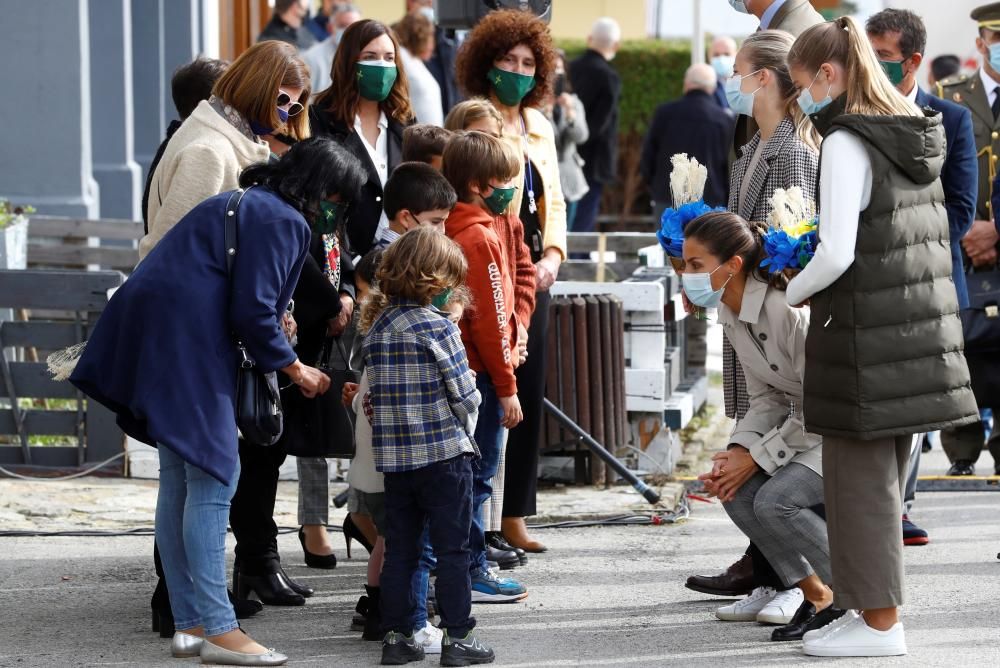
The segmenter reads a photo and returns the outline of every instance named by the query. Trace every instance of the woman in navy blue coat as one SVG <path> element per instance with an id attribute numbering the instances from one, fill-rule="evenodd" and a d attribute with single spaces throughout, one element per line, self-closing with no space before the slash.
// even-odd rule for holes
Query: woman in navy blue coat
<path id="1" fill-rule="evenodd" d="M 239 466 L 235 412 L 237 352 L 233 337 L 239 337 L 262 372 L 281 370 L 309 397 L 326 391 L 330 380 L 325 374 L 299 362 L 280 324 L 308 251 L 313 221 L 331 226 L 360 187 L 363 172 L 358 161 L 329 139 L 316 138 L 296 144 L 280 161 L 247 168 L 239 183 L 248 188 L 237 213 L 239 242 L 231 277 L 227 274 L 224 233 L 228 192 L 201 202 L 164 236 L 110 301 L 97 324 L 70 380 L 75 386 L 116 413 L 124 432 L 159 449 L 160 485 L 156 518 L 156 539 L 161 551 L 177 633 L 172 646 L 175 656 L 199 656 L 208 662 L 235 665 L 281 665 L 287 658 L 253 642 L 240 631 L 226 592 L 225 539 L 230 500 L 236 487 Z"/>

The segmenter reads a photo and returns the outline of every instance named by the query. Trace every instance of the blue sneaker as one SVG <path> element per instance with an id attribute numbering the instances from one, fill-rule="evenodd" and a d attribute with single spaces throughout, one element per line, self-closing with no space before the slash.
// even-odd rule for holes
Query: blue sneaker
<path id="1" fill-rule="evenodd" d="M 508 603 L 517 601 L 527 597 L 528 593 L 526 588 L 511 578 L 498 578 L 492 571 L 481 571 L 472 577 L 472 602 L 491 603 Z"/>

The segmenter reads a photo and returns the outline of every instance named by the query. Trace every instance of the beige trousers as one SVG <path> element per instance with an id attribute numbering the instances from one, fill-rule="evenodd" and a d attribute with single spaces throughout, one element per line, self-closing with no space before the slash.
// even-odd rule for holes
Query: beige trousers
<path id="1" fill-rule="evenodd" d="M 904 577 L 901 514 L 903 492 L 913 436 L 901 436 L 865 441 L 823 436 L 823 480 L 835 604 L 838 608 L 860 610 L 896 607 L 904 602 Z"/>

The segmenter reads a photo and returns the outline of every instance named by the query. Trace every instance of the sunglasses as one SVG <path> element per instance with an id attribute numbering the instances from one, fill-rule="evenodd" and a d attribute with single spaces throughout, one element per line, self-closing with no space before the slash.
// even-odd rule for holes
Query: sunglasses
<path id="1" fill-rule="evenodd" d="M 290 96 L 285 92 L 279 90 L 279 94 L 276 101 L 276 106 L 280 108 L 289 107 L 285 110 L 288 112 L 289 117 L 294 117 L 303 111 L 304 106 L 298 102 L 292 102 Z"/>

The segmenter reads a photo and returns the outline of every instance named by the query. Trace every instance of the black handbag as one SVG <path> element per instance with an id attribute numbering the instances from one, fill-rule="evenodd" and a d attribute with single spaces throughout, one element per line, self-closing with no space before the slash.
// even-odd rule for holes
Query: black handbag
<path id="1" fill-rule="evenodd" d="M 241 341 L 237 338 L 236 344 L 240 357 L 238 361 L 236 393 L 236 423 L 242 438 L 249 443 L 264 446 L 274 445 L 282 435 L 284 418 L 276 372 L 264 373 L 258 368 Z M 247 191 L 240 189 L 232 193 L 226 206 L 225 229 L 226 262 L 227 272 L 231 281 L 233 266 L 238 249 L 238 209 L 243 196 Z"/>
<path id="2" fill-rule="evenodd" d="M 288 454 L 301 457 L 311 457 L 353 459 L 355 455 L 354 420 L 352 411 L 342 404 L 342 390 L 345 383 L 359 383 L 359 373 L 351 368 L 350 358 L 340 337 L 327 337 L 317 367 L 331 378 L 330 387 L 325 394 L 309 398 L 293 390 L 285 395 L 286 415 L 286 431 L 283 440 Z M 344 368 L 335 368 L 331 363 L 331 355 L 334 348 L 338 350 Z"/>
<path id="3" fill-rule="evenodd" d="M 965 353 L 970 371 L 973 391 L 980 406 L 992 406 L 1000 397 L 1000 271 L 968 273 L 968 288 L 969 306 L 960 312 L 965 340 Z"/>

